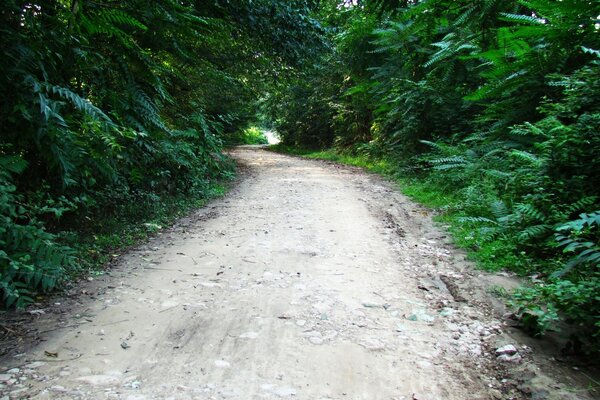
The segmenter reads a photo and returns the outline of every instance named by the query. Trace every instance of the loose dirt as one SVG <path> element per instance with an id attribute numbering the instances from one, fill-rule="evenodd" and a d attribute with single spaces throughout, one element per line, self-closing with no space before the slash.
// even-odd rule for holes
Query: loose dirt
<path id="1" fill-rule="evenodd" d="M 592 393 L 571 391 L 579 383 L 561 370 L 544 366 L 543 372 L 530 344 L 525 346 L 506 334 L 507 324 L 498 317 L 502 302 L 492 302 L 488 287 L 509 287 L 517 282 L 509 276 L 484 274 L 473 269 L 430 220 L 429 212 L 406 199 L 387 182 L 356 169 L 280 155 L 248 146 L 232 152 L 243 166 L 240 180 L 230 194 L 177 223 L 148 243 L 119 257 L 109 274 L 91 279 L 77 287 L 77 295 L 53 301 L 42 308 L 29 310 L 31 336 L 16 344 L 2 361 L 0 395 L 9 398 L 64 399 L 370 399 L 517 399 L 529 397 L 555 399 L 592 398 Z M 494 352 L 507 343 L 515 346 L 500 360 Z"/>

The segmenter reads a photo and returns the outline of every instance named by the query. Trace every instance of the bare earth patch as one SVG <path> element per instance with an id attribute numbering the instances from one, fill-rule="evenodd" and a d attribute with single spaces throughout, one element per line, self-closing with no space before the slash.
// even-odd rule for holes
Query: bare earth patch
<path id="1" fill-rule="evenodd" d="M 526 345 L 506 333 L 511 330 L 500 317 L 503 306 L 489 295 L 489 287 L 515 285 L 513 277 L 475 272 L 441 232 L 433 226 L 427 211 L 406 199 L 383 180 L 355 169 L 275 154 L 253 147 L 238 148 L 232 153 L 245 166 L 242 178 L 230 195 L 189 216 L 147 244 L 119 258 L 110 274 L 82 284 L 69 296 L 23 316 L 28 326 L 3 324 L 13 342 L 4 342 L 0 394 L 9 398 L 74 399 L 370 399 L 590 399 L 599 393 L 573 390 L 585 383 L 585 376 L 567 373 L 538 353 L 531 341 Z"/>

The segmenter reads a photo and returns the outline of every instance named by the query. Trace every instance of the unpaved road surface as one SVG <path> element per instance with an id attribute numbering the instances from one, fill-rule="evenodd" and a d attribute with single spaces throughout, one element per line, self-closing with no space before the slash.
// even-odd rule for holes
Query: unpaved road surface
<path id="1" fill-rule="evenodd" d="M 77 296 L 35 311 L 38 336 L 44 340 L 5 361 L 0 392 L 8 398 L 85 399 L 365 399 L 499 399 L 522 398 L 513 377 L 502 381 L 503 367 L 497 367 L 493 349 L 511 340 L 500 333 L 505 329 L 484 304 L 471 299 L 475 290 L 461 294 L 460 283 L 472 275 L 462 256 L 450 247 L 443 234 L 433 228 L 426 211 L 411 203 L 378 178 L 353 169 L 285 156 L 251 148 L 238 148 L 233 154 L 244 166 L 243 177 L 228 196 L 184 219 L 145 245 L 121 256 L 109 274 L 82 285 Z M 528 348 L 517 347 L 520 368 L 527 364 Z"/>

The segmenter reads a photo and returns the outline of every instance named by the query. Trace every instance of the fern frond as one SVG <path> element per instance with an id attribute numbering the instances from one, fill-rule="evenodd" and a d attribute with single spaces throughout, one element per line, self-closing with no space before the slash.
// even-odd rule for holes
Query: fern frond
<path id="1" fill-rule="evenodd" d="M 525 203 L 521 203 L 514 206 L 517 212 L 534 220 L 541 221 L 547 221 L 547 217 L 532 204 Z"/>
<path id="2" fill-rule="evenodd" d="M 583 210 L 596 203 L 596 202 L 598 198 L 595 196 L 588 196 L 580 199 L 574 203 L 568 206 L 565 211 L 565 214 L 569 215 L 574 213 L 575 212 Z M 586 214 L 581 214 L 584 215 Z M 593 216 L 592 219 L 594 218 Z"/>
<path id="3" fill-rule="evenodd" d="M 498 222 L 488 218 L 484 217 L 459 217 L 457 220 L 460 222 L 472 224 L 481 224 L 498 225 Z"/>
<path id="4" fill-rule="evenodd" d="M 551 226 L 546 224 L 540 224 L 538 225 L 530 226 L 519 232 L 517 236 L 520 240 L 525 241 L 545 236 L 551 231 Z"/>
<path id="5" fill-rule="evenodd" d="M 468 163 L 466 159 L 460 156 L 456 156 L 452 157 L 446 157 L 442 158 L 430 159 L 429 162 L 433 164 L 463 164 Z"/>
<path id="6" fill-rule="evenodd" d="M 512 150 L 510 154 L 513 157 L 534 167 L 540 167 L 544 164 L 544 160 L 539 158 L 535 155 L 523 150 Z"/>
<path id="7" fill-rule="evenodd" d="M 104 122 L 112 123 L 111 119 L 100 109 L 92 104 L 89 100 L 85 99 L 76 93 L 67 88 L 52 85 L 47 83 L 42 85 L 46 90 L 47 92 L 55 94 L 68 101 L 72 104 L 79 110 L 96 119 L 106 121 Z"/>
<path id="8" fill-rule="evenodd" d="M 443 152 L 444 148 L 443 146 L 436 142 L 434 142 L 426 140 L 420 140 L 419 142 L 431 147 L 436 150 Z"/>
<path id="9" fill-rule="evenodd" d="M 584 228 L 594 226 L 592 225 L 600 226 L 600 210 L 588 214 L 584 213 L 580 214 L 578 219 L 574 220 L 558 226 L 556 229 L 557 232 L 562 231 L 566 231 L 573 230 L 577 232 L 581 232 Z"/>
<path id="10" fill-rule="evenodd" d="M 491 205 L 491 211 L 495 218 L 500 221 L 500 220 L 504 220 L 509 217 L 510 213 L 510 212 L 506 205 L 503 201 L 499 200 L 498 201 L 494 201 Z"/>
<path id="11" fill-rule="evenodd" d="M 499 19 L 504 21 L 520 23 L 524 23 L 532 25 L 544 25 L 548 22 L 546 20 L 529 15 L 525 15 L 506 13 L 500 13 L 501 17 Z"/>
<path id="12" fill-rule="evenodd" d="M 600 51 L 583 46 L 581 46 L 582 51 L 585 53 L 593 55 L 597 57 L 598 58 L 600 58 Z"/>

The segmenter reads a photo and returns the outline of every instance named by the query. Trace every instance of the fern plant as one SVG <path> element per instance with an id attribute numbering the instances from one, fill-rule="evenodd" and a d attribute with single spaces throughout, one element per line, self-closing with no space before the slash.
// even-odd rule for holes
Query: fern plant
<path id="1" fill-rule="evenodd" d="M 579 218 L 560 225 L 555 228 L 555 238 L 559 246 L 565 254 L 572 254 L 571 259 L 566 263 L 564 267 L 553 274 L 553 277 L 561 277 L 570 273 L 577 267 L 587 267 L 592 269 L 593 273 L 598 273 L 600 265 L 600 211 L 595 211 L 591 213 L 583 213 L 579 215 Z"/>
<path id="2" fill-rule="evenodd" d="M 73 249 L 59 244 L 56 236 L 47 232 L 36 216 L 49 212 L 63 213 L 58 207 L 49 205 L 38 210 L 26 204 L 22 195 L 16 193 L 16 188 L 12 181 L 12 174 L 18 174 L 23 172 L 27 165 L 23 160 L 15 156 L 0 155 L 0 165 L 4 168 L 0 169 L 0 291 L 3 303 L 8 306 L 22 307 L 33 301 L 33 295 L 37 292 L 47 292 L 59 285 L 64 278 L 66 268 L 73 268 L 75 262 Z"/>

